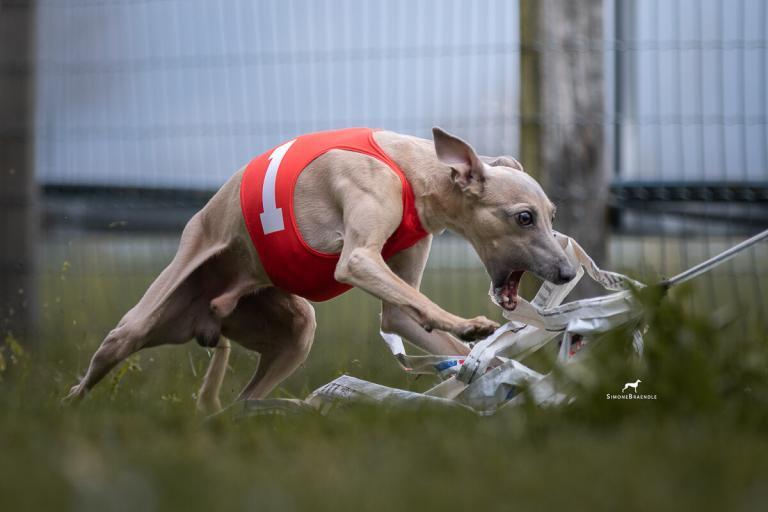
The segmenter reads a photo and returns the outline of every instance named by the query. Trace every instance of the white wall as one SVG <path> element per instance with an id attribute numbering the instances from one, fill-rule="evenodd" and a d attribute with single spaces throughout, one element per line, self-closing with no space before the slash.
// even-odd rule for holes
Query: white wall
<path id="1" fill-rule="evenodd" d="M 46 183 L 75 183 L 175 187 L 216 187 L 253 156 L 302 132 L 346 126 L 377 126 L 428 137 L 434 123 L 461 134 L 486 154 L 515 153 L 517 145 L 518 79 L 518 3 L 506 0 L 453 1 L 367 0 L 211 0 L 99 1 L 70 0 L 66 2 L 41 2 L 38 22 L 37 165 L 39 179 Z"/>
<path id="2" fill-rule="evenodd" d="M 38 24 L 37 169 L 42 182 L 184 187 L 216 187 L 257 153 L 297 134 L 314 130 L 356 125 L 378 126 L 427 137 L 434 123 L 461 134 L 486 154 L 516 154 L 518 139 L 518 6 L 515 0 L 258 0 L 69 0 L 65 2 L 41 2 Z M 761 0 L 620 0 L 629 36 L 623 56 L 622 91 L 611 91 L 612 53 L 606 53 L 608 133 L 616 120 L 621 126 L 621 179 L 710 180 L 768 180 L 768 49 L 768 2 Z M 612 48 L 613 0 L 606 0 L 606 48 Z M 619 119 L 613 119 L 614 93 L 622 98 L 624 111 Z"/>
<path id="3" fill-rule="evenodd" d="M 768 3 L 763 0 L 635 0 L 623 2 L 624 13 L 629 26 L 631 51 L 625 53 L 625 83 L 624 98 L 628 112 L 623 124 L 623 142 L 622 179 L 702 180 L 768 180 L 768 131 L 766 127 L 768 87 L 768 52 L 767 48 Z"/>

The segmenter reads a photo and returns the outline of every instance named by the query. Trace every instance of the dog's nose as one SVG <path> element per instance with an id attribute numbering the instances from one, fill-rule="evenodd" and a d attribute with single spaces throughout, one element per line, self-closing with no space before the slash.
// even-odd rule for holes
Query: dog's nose
<path id="1" fill-rule="evenodd" d="M 559 284 L 563 284 L 568 282 L 572 280 L 576 275 L 576 269 L 572 265 L 568 267 L 560 267 L 558 272 Z"/>

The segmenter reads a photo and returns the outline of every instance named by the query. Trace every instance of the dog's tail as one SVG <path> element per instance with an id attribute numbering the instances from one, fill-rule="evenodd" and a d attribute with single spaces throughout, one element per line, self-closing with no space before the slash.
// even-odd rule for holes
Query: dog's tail
<path id="1" fill-rule="evenodd" d="M 231 347 L 230 341 L 222 336 L 213 350 L 213 354 L 199 391 L 196 405 L 198 412 L 206 415 L 218 413 L 222 409 L 219 395 L 228 364 Z"/>

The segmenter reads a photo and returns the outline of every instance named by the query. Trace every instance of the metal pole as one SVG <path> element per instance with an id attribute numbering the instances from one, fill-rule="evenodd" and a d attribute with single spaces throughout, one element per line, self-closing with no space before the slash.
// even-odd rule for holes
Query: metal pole
<path id="1" fill-rule="evenodd" d="M 0 248 L 0 342 L 9 334 L 28 339 L 33 333 L 36 322 L 37 290 L 35 276 L 35 251 L 37 232 L 37 206 L 33 167 L 34 36 L 35 0 L 6 2 L 0 1 Z"/>
<path id="2" fill-rule="evenodd" d="M 661 285 L 665 287 L 670 287 L 685 282 L 702 274 L 732 258 L 744 250 L 764 240 L 768 240 L 768 230 L 765 230 L 750 238 L 725 251 L 671 278 L 662 281 Z"/>
<path id="3" fill-rule="evenodd" d="M 532 170 L 558 208 L 556 228 L 577 240 L 599 265 L 605 266 L 607 255 L 609 175 L 605 161 L 604 132 L 605 89 L 603 39 L 603 0 L 521 0 L 521 7 L 521 111 L 523 115 L 521 130 L 522 164 Z M 600 292 L 599 288 L 589 289 L 587 285 L 576 290 L 581 296 Z"/>

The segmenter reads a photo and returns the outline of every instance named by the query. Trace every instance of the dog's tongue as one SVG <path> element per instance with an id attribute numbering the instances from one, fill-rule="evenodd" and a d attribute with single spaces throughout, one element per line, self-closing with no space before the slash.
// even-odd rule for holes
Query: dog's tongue
<path id="1" fill-rule="evenodd" d="M 523 271 L 518 271 L 511 273 L 506 282 L 499 292 L 499 300 L 501 307 L 509 311 L 513 311 L 516 307 L 518 302 L 518 287 L 521 276 L 522 278 Z"/>

